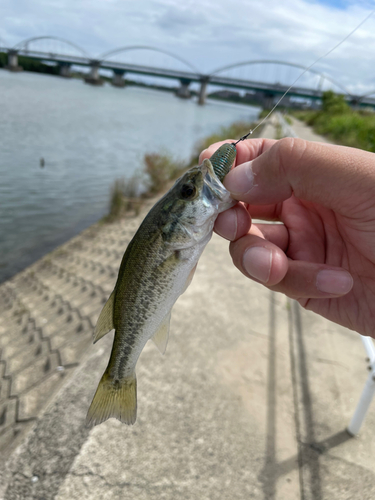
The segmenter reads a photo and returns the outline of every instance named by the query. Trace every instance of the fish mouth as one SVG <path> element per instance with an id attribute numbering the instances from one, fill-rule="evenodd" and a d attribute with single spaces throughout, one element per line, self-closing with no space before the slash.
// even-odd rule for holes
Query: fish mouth
<path id="1" fill-rule="evenodd" d="M 228 209 L 235 205 L 237 201 L 232 199 L 228 190 L 224 186 L 215 173 L 212 165 L 209 160 L 205 159 L 201 167 L 201 171 L 203 175 L 203 190 L 202 190 L 204 199 L 208 204 L 212 205 L 216 205 L 219 213 Z"/>

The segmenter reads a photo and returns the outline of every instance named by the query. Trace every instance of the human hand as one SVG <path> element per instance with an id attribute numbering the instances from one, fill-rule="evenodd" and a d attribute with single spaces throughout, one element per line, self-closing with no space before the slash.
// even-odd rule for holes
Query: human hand
<path id="1" fill-rule="evenodd" d="M 375 154 L 355 149 L 288 138 L 277 141 L 264 139 L 247 140 L 237 144 L 236 167 L 224 179 L 225 186 L 240 203 L 220 215 L 215 224 L 215 231 L 230 241 L 230 252 L 234 263 L 243 274 L 275 291 L 281 292 L 297 300 L 302 306 L 346 327 L 353 329 L 362 334 L 375 337 Z M 222 143 L 216 143 L 202 153 L 200 159 L 209 158 Z M 283 222 L 281 224 L 252 224 L 249 214 L 258 219 Z"/>

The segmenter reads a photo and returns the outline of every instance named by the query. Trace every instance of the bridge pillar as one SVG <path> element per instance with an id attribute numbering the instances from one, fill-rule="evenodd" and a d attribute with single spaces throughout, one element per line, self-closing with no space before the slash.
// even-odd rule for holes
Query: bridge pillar
<path id="1" fill-rule="evenodd" d="M 114 69 L 113 72 L 112 85 L 118 87 L 125 87 L 126 84 L 124 78 L 124 74 L 127 73 L 123 70 Z"/>
<path id="2" fill-rule="evenodd" d="M 71 64 L 67 63 L 59 63 L 59 75 L 66 78 L 70 78 L 71 76 Z"/>
<path id="3" fill-rule="evenodd" d="M 24 70 L 23 69 L 22 67 L 18 65 L 18 51 L 13 49 L 12 49 L 8 51 L 8 65 L 4 67 L 10 71 L 17 72 Z"/>
<path id="4" fill-rule="evenodd" d="M 100 78 L 99 71 L 100 65 L 100 61 L 95 60 L 91 60 L 90 63 L 91 69 L 89 75 L 84 79 L 85 83 L 86 83 L 99 86 L 104 84 L 104 80 Z"/>
<path id="5" fill-rule="evenodd" d="M 176 94 L 178 97 L 183 98 L 190 98 L 191 96 L 191 94 L 189 88 L 188 88 L 191 82 L 191 80 L 183 78 L 180 79 L 181 86 L 177 89 Z"/>
<path id="6" fill-rule="evenodd" d="M 201 83 L 198 100 L 198 104 L 200 105 L 204 105 L 205 103 L 206 97 L 207 85 L 209 81 L 209 77 L 205 76 L 201 78 L 200 83 Z"/>

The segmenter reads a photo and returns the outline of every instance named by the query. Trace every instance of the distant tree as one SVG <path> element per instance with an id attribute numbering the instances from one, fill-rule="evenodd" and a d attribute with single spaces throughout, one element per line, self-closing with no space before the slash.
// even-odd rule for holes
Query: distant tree
<path id="1" fill-rule="evenodd" d="M 328 113 L 332 115 L 343 114 L 349 111 L 349 107 L 344 98 L 344 96 L 337 94 L 330 90 L 323 93 L 322 100 L 322 112 Z"/>

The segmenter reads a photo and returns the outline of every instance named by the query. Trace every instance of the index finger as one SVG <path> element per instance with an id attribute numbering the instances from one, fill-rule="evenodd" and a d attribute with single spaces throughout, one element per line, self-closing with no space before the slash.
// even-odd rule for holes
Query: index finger
<path id="1" fill-rule="evenodd" d="M 249 139 L 240 142 L 236 145 L 237 153 L 236 157 L 235 166 L 250 161 L 254 159 L 273 146 L 277 141 L 273 139 L 256 138 L 258 139 Z M 218 148 L 223 144 L 236 142 L 237 140 L 229 139 L 227 140 L 218 142 L 213 144 L 208 148 L 206 150 L 202 151 L 199 157 L 199 164 L 205 159 L 209 159 Z"/>

